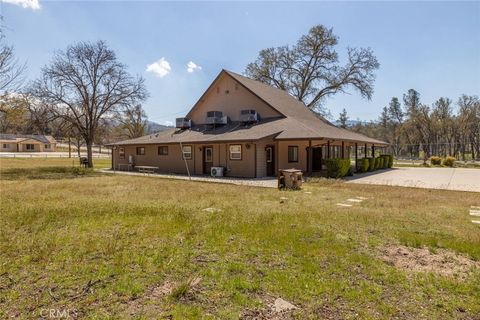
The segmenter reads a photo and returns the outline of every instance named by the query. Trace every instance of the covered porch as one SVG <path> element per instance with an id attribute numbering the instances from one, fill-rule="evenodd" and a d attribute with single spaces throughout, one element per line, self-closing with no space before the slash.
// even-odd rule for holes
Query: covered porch
<path id="1" fill-rule="evenodd" d="M 350 159 L 355 172 L 357 171 L 359 159 L 367 157 L 377 157 L 387 152 L 387 145 L 383 145 L 379 144 L 345 140 L 323 139 L 316 140 L 312 139 L 310 140 L 283 140 L 277 142 L 277 149 L 280 153 L 276 155 L 278 159 L 279 164 L 277 169 L 294 168 L 300 169 L 307 175 L 315 176 L 316 175 L 321 176 L 325 174 L 326 170 L 326 159 Z M 298 155 L 296 159 L 291 159 L 292 148 L 297 148 Z"/>

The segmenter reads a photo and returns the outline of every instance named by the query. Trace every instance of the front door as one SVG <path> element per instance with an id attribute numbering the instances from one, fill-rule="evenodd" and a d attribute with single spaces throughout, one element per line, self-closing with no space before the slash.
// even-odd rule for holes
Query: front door
<path id="1" fill-rule="evenodd" d="M 203 173 L 206 174 L 210 175 L 213 162 L 213 147 L 209 146 L 203 148 Z"/>
<path id="2" fill-rule="evenodd" d="M 320 171 L 322 168 L 322 148 L 320 147 L 316 147 L 318 148 L 312 148 L 312 170 L 315 171 Z"/>
<path id="3" fill-rule="evenodd" d="M 274 147 L 272 146 L 267 146 L 265 150 L 266 152 L 266 166 L 267 176 L 275 176 L 275 166 Z"/>

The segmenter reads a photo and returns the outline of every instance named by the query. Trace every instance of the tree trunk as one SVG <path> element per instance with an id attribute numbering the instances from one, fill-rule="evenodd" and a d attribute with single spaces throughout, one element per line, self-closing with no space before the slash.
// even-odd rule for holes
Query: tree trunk
<path id="1" fill-rule="evenodd" d="M 69 135 L 68 140 L 68 146 L 69 158 L 71 158 L 71 138 Z"/>
<path id="2" fill-rule="evenodd" d="M 89 168 L 93 168 L 93 159 L 92 152 L 93 154 L 92 147 L 92 142 L 90 141 L 86 141 L 87 151 L 88 166 Z"/>

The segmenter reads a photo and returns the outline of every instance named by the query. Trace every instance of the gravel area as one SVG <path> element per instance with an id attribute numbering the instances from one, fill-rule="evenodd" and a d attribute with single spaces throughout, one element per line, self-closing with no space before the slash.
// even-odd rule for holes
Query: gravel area
<path id="1" fill-rule="evenodd" d="M 173 174 L 164 174 L 156 173 L 152 174 L 135 172 L 119 171 L 115 171 L 115 173 L 110 169 L 101 169 L 97 170 L 104 173 L 115 174 L 129 175 L 138 176 L 145 176 L 158 178 L 171 179 L 185 180 L 205 182 L 219 183 L 251 186 L 258 187 L 273 188 L 277 188 L 277 178 L 244 178 L 222 177 L 193 176 L 190 179 L 187 175 Z"/>

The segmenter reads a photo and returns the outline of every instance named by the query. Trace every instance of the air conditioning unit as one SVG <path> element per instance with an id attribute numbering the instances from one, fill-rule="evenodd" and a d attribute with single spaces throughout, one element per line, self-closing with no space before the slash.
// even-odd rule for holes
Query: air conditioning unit
<path id="1" fill-rule="evenodd" d="M 186 118 L 176 118 L 176 128 L 184 129 L 188 128 L 191 128 L 191 120 Z"/>
<path id="2" fill-rule="evenodd" d="M 240 122 L 248 123 L 253 122 L 257 122 L 258 120 L 258 113 L 255 111 L 257 110 L 249 109 L 244 109 L 246 110 L 241 110 L 240 115 Z"/>
<path id="3" fill-rule="evenodd" d="M 207 111 L 206 124 L 214 125 L 221 124 L 223 125 L 228 123 L 228 116 L 223 116 L 223 113 L 219 111 L 209 111 L 208 113 Z"/>
<path id="4" fill-rule="evenodd" d="M 214 177 L 223 177 L 224 175 L 224 168 L 222 167 L 212 167 L 211 170 L 211 176 Z"/>

